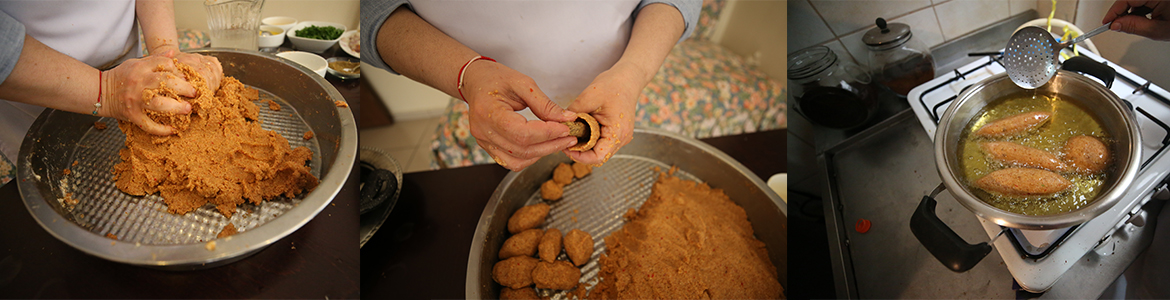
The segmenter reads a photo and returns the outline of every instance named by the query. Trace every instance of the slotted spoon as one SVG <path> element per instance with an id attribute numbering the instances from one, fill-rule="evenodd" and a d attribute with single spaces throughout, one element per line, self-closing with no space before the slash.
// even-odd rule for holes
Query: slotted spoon
<path id="1" fill-rule="evenodd" d="M 1059 53 L 1062 49 L 1092 37 L 1108 30 L 1112 21 L 1069 41 L 1058 43 L 1051 33 L 1041 27 L 1031 26 L 1021 29 L 1012 35 L 1006 48 L 1004 54 L 1003 64 L 1011 80 L 1019 86 L 1026 89 L 1034 89 L 1047 83 L 1054 75 L 1060 64 Z M 1150 7 L 1140 6 L 1131 9 L 1126 15 L 1137 15 L 1144 16 L 1153 11 Z"/>

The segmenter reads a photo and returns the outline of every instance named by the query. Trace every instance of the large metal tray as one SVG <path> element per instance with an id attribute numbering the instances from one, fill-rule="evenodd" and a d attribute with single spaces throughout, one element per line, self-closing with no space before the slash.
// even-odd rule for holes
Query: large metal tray
<path id="1" fill-rule="evenodd" d="M 583 266 L 581 280 L 590 290 L 598 280 L 598 257 L 607 250 L 603 239 L 626 223 L 621 216 L 630 208 L 638 208 L 646 200 L 657 177 L 653 167 L 666 171 L 673 165 L 680 169 L 675 175 L 685 179 L 705 182 L 715 188 L 721 188 L 732 200 L 745 209 L 758 239 L 765 243 L 770 257 L 777 270 L 781 284 L 787 288 L 787 205 L 761 179 L 735 160 L 713 147 L 695 139 L 659 130 L 636 129 L 634 140 L 620 150 L 602 167 L 594 168 L 593 173 L 566 186 L 562 200 L 549 203 L 552 209 L 541 229 L 556 228 L 564 232 L 577 228 L 594 236 L 594 252 L 589 262 Z M 560 162 L 572 163 L 566 155 L 560 153 L 543 158 L 522 171 L 509 173 L 499 185 L 484 209 L 476 229 L 469 256 L 466 284 L 466 299 L 498 298 L 500 286 L 491 279 L 492 268 L 498 260 L 498 252 L 507 236 L 507 219 L 520 207 L 540 202 L 539 186 L 551 177 L 552 171 Z M 545 295 L 557 299 L 567 299 L 565 292 L 540 291 Z"/>
<path id="2" fill-rule="evenodd" d="M 281 111 L 272 111 L 261 103 L 260 116 L 263 128 L 276 131 L 286 138 L 292 147 L 305 146 L 312 150 L 311 170 L 321 181 L 314 190 L 293 199 L 276 199 L 257 205 L 245 205 L 229 220 L 208 205 L 182 216 L 170 214 L 159 196 L 133 197 L 116 189 L 111 169 L 119 161 L 118 152 L 124 145 L 124 136 L 113 119 L 47 109 L 40 115 L 23 141 L 17 163 L 18 174 L 16 180 L 25 205 L 41 226 L 58 239 L 84 252 L 116 262 L 169 269 L 195 269 L 216 266 L 242 259 L 300 228 L 320 212 L 338 193 L 353 167 L 357 148 L 356 124 L 349 109 L 336 107 L 333 101 L 344 99 L 332 85 L 311 71 L 289 60 L 265 54 L 225 49 L 204 49 L 190 52 L 217 57 L 223 65 L 225 74 L 261 91 L 261 99 L 271 99 L 281 106 Z M 233 223 L 240 233 L 217 241 L 215 236 L 228 222 Z M 66 205 L 63 200 L 67 193 L 80 202 L 75 205 Z M 110 128 L 103 130 L 93 129 L 94 122 L 105 122 Z M 304 140 L 303 133 L 312 130 L 314 139 Z M 213 251 L 207 244 L 214 239 L 216 244 Z M 106 238 L 111 233 L 118 239 Z"/>

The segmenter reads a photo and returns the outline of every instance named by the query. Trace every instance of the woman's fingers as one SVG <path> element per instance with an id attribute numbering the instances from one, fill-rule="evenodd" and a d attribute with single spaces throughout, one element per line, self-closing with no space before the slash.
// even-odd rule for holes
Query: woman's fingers
<path id="1" fill-rule="evenodd" d="M 143 112 L 139 112 L 132 115 L 127 119 L 145 131 L 150 134 L 162 136 L 170 135 L 174 132 L 171 127 L 160 124 L 151 119 Z"/>
<path id="2" fill-rule="evenodd" d="M 532 82 L 523 80 L 521 85 L 515 87 L 516 94 L 524 104 L 527 107 L 531 109 L 532 113 L 542 120 L 562 122 L 568 122 L 576 119 L 576 114 L 565 110 L 555 103 Z"/>
<path id="3" fill-rule="evenodd" d="M 196 89 L 187 81 L 172 73 L 164 73 L 161 87 L 168 87 L 178 95 L 191 98 L 198 96 Z"/>
<path id="4" fill-rule="evenodd" d="M 149 110 L 159 112 L 177 114 L 189 114 L 191 111 L 191 105 L 187 102 L 178 100 L 168 97 L 156 95 L 150 100 L 145 103 L 144 107 Z"/>

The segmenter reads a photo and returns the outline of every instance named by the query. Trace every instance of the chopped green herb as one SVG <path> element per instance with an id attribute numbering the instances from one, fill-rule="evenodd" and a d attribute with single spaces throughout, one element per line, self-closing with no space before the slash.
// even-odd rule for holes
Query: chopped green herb
<path id="1" fill-rule="evenodd" d="M 319 27 L 314 25 L 310 25 L 295 32 L 297 37 L 325 40 L 333 40 L 339 38 L 343 34 L 342 30 L 332 26 Z"/>

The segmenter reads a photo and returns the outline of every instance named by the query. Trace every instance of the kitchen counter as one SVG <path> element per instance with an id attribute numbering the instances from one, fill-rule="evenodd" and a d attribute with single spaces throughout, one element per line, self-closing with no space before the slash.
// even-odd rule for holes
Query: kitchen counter
<path id="1" fill-rule="evenodd" d="M 468 256 L 479 218 L 496 187 L 508 173 L 506 169 L 493 164 L 405 174 L 401 194 L 388 220 L 362 250 L 361 284 L 363 297 L 403 299 L 464 299 Z M 763 180 L 777 173 L 787 172 L 786 150 L 787 130 L 775 130 L 746 134 L 704 139 L 703 141 L 721 150 L 744 165 Z"/>

